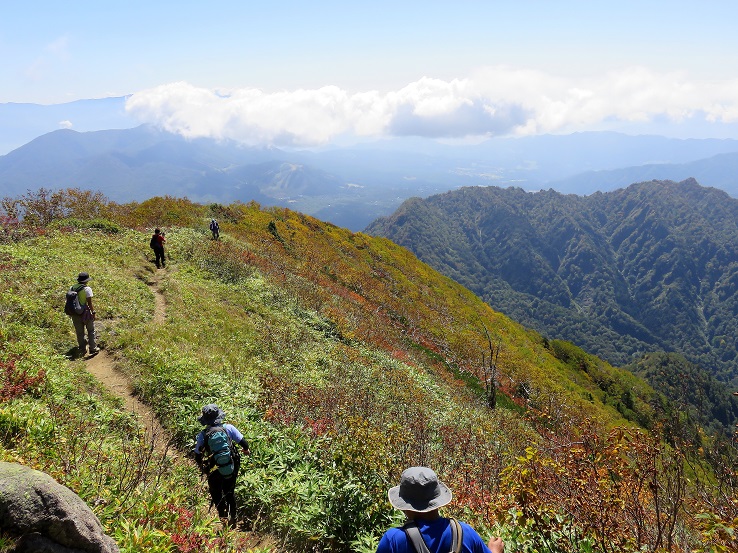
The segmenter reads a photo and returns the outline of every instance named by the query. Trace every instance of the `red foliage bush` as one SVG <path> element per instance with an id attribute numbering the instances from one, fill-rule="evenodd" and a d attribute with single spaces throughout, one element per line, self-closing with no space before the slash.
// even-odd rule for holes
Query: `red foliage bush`
<path id="1" fill-rule="evenodd" d="M 11 358 L 6 361 L 0 361 L 0 401 L 5 402 L 20 397 L 30 390 L 38 389 L 45 381 L 46 375 L 44 370 L 40 369 L 35 376 L 29 375 L 27 371 L 16 368 L 16 358 Z"/>

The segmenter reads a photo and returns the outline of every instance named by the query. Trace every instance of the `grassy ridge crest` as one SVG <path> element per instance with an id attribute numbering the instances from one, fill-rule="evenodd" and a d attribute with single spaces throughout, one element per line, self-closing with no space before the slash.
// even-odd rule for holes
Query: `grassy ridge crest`
<path id="1" fill-rule="evenodd" d="M 583 504 L 576 511 L 565 502 L 582 493 L 571 488 L 555 497 L 543 493 L 567 461 L 557 451 L 586 458 L 599 447 L 601 463 L 633 462 L 617 469 L 630 478 L 638 475 L 634 463 L 653 441 L 634 424 L 656 425 L 655 394 L 644 382 L 564 343 L 554 344 L 496 312 L 463 287 L 441 275 L 389 240 L 352 232 L 285 209 L 263 209 L 257 204 L 208 207 L 221 221 L 222 241 L 208 239 L 205 208 L 170 198 L 151 199 L 147 205 L 109 206 L 103 217 L 114 225 L 56 224 L 0 245 L 0 269 L 8 285 L 0 294 L 0 361 L 17 373 L 45 377 L 0 407 L 0 457 L 47 471 L 92 504 L 106 527 L 125 551 L 266 550 L 313 551 L 373 551 L 384 528 L 399 519 L 386 502 L 386 490 L 409 464 L 432 465 L 457 494 L 451 512 L 477 525 L 481 531 L 502 533 L 513 547 L 545 543 L 553 530 L 560 551 L 568 538 L 589 543 L 616 539 L 613 534 L 588 528 Z M 92 274 L 102 343 L 131 381 L 137 396 L 152 407 L 182 453 L 199 427 L 195 419 L 202 404 L 216 401 L 253 444 L 238 489 L 243 525 L 236 531 L 219 529 L 207 511 L 204 488 L 193 465 L 185 457 L 163 460 L 148 454 L 138 421 L 83 370 L 82 361 L 66 358 L 74 341 L 70 323 L 62 311 L 63 293 L 80 269 Z M 165 228 L 170 259 L 167 270 L 155 274 L 148 243 L 146 211 L 157 214 L 147 223 Z M 485 405 L 483 355 L 489 356 L 485 327 L 498 348 L 495 386 L 503 400 L 494 411 Z M 154 323 L 154 283 L 167 301 L 164 323 Z M 587 493 L 603 495 L 608 483 L 592 472 Z M 164 224 L 168 212 L 195 225 Z M 695 539 L 701 528 L 691 527 L 683 539 Z M 521 479 L 535 465 L 538 480 Z M 622 542 L 623 552 L 643 544 Z M 100 455 L 90 455 L 92 443 L 99 445 Z M 614 504 L 623 499 L 610 489 Z"/>

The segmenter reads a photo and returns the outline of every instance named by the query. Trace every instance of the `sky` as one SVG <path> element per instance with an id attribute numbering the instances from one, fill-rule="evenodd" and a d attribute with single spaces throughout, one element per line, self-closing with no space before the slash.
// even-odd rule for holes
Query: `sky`
<path id="1" fill-rule="evenodd" d="M 250 144 L 318 146 L 338 141 L 417 136 L 452 142 L 477 141 L 494 136 L 519 136 L 609 129 L 632 134 L 659 134 L 681 138 L 738 138 L 738 2 L 723 0 L 687 1 L 479 0 L 266 1 L 202 0 L 105 2 L 36 0 L 3 2 L 0 31 L 0 103 L 60 104 L 85 99 L 127 96 L 126 110 L 133 119 L 192 137 L 230 138 Z"/>

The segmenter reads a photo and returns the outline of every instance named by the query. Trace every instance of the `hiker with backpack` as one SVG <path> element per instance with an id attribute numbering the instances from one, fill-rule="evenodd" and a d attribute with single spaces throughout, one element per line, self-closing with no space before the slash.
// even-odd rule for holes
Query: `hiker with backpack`
<path id="1" fill-rule="evenodd" d="M 504 543 L 500 537 L 492 537 L 486 545 L 475 529 L 467 524 L 454 519 L 441 517 L 438 510 L 452 501 L 452 493 L 448 487 L 438 479 L 434 471 L 426 467 L 410 467 L 402 473 L 399 485 L 389 489 L 388 494 L 390 502 L 395 508 L 404 511 L 408 522 L 400 528 L 391 528 L 381 537 L 376 553 L 458 553 L 462 551 L 466 553 L 504 553 Z"/>
<path id="2" fill-rule="evenodd" d="M 95 325 L 94 327 L 95 313 L 93 305 L 93 292 L 88 283 L 92 279 L 87 272 L 80 272 L 77 279 L 77 283 L 70 288 L 66 296 L 65 313 L 71 317 L 75 329 L 78 345 L 77 356 L 84 356 L 88 350 L 90 355 L 96 354 L 99 350 L 96 344 Z M 88 335 L 86 340 L 85 333 Z"/>
<path id="3" fill-rule="evenodd" d="M 219 225 L 216 219 L 211 219 L 210 225 L 210 229 L 212 233 L 214 241 L 219 239 Z"/>
<path id="4" fill-rule="evenodd" d="M 155 263 L 157 268 L 166 267 L 165 258 L 164 244 L 166 241 L 165 234 L 158 228 L 156 228 L 150 240 L 150 247 L 154 250 L 155 256 Z"/>
<path id="5" fill-rule="evenodd" d="M 231 523 L 235 521 L 237 510 L 235 495 L 235 486 L 240 467 L 240 454 L 235 445 L 240 446 L 245 454 L 249 455 L 249 446 L 242 434 L 235 426 L 223 422 L 225 413 L 215 404 L 207 404 L 202 409 L 202 413 L 198 420 L 205 427 L 197 436 L 193 451 L 195 459 L 202 473 L 207 475 L 208 484 L 212 502 L 216 507 L 219 517 L 227 519 Z"/>

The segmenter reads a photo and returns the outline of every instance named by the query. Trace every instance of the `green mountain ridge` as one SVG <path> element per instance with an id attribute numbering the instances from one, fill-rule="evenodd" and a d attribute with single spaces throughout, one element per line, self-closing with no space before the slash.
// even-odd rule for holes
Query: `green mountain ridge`
<path id="1" fill-rule="evenodd" d="M 665 351 L 680 353 L 722 381 L 735 383 L 738 378 L 738 355 L 735 337 L 738 333 L 738 202 L 719 190 L 702 187 L 691 178 L 682 182 L 658 181 L 636 184 L 622 190 L 583 197 L 548 191 L 529 193 L 517 188 L 467 188 L 424 199 L 409 200 L 390 217 L 379 219 L 366 230 L 369 234 L 385 236 L 415 252 L 418 257 L 479 295 L 496 309 L 550 337 L 566 339 L 619 366 L 626 365 L 646 352 Z"/>
<path id="2" fill-rule="evenodd" d="M 247 551 L 244 533 L 272 536 L 260 542 L 274 544 L 253 551 L 372 552 L 385 528 L 401 520 L 386 502 L 386 492 L 408 465 L 431 465 L 454 491 L 455 501 L 447 513 L 464 518 L 486 535 L 502 534 L 511 549 L 563 551 L 638 551 L 658 543 L 665 531 L 679 544 L 697 544 L 703 535 L 730 523 L 727 514 L 715 511 L 706 523 L 692 515 L 707 509 L 700 496 L 730 506 L 710 485 L 724 475 L 706 464 L 726 453 L 718 436 L 687 442 L 698 430 L 679 426 L 679 415 L 642 379 L 561 340 L 549 340 L 494 310 L 464 287 L 419 261 L 410 251 L 386 239 L 352 232 L 287 209 L 263 209 L 255 203 L 203 206 L 169 196 L 121 206 L 74 189 L 61 195 L 31 194 L 2 206 L 22 211 L 24 225 L 6 218 L 0 252 L 0 271 L 9 285 L 0 293 L 0 394 L 0 458 L 45 470 L 87 500 L 124 551 Z M 178 456 L 164 461 L 151 456 L 134 417 L 102 389 L 73 355 L 74 334 L 62 308 L 64 292 L 80 269 L 92 274 L 102 343 L 141 401 L 150 406 L 173 439 Z M 252 451 L 236 490 L 241 508 L 239 528 L 216 530 L 195 465 L 186 458 L 201 405 L 216 401 L 248 438 Z M 670 495 L 668 508 L 656 493 L 675 477 L 663 468 L 688 461 L 699 481 L 680 480 L 694 504 Z M 166 230 L 169 261 L 160 273 L 153 266 L 147 240 L 154 224 Z M 154 322 L 153 281 L 167 302 L 164 323 Z M 212 241 L 206 224 L 211 216 L 220 219 L 222 241 Z M 664 526 L 670 508 L 681 523 L 678 537 Z M 648 518 L 654 531 L 635 531 Z M 634 495 L 629 491 L 646 481 L 653 483 Z"/>

